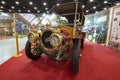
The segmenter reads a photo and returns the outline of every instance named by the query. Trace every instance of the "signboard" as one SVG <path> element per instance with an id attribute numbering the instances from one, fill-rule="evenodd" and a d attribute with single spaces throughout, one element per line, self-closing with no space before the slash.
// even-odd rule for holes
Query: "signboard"
<path id="1" fill-rule="evenodd" d="M 22 31 L 22 24 L 23 23 L 19 22 L 18 21 L 16 29 L 18 33 L 21 33 Z"/>
<path id="2" fill-rule="evenodd" d="M 99 12 L 95 14 L 87 15 L 86 17 L 85 24 L 83 28 L 83 31 L 86 32 L 86 38 L 91 41 L 97 43 L 101 44 L 105 44 L 106 43 L 106 39 L 108 27 L 108 19 L 109 11 L 108 10 L 104 10 L 104 11 Z"/>
<path id="3" fill-rule="evenodd" d="M 111 42 L 120 43 L 120 6 L 117 6 L 113 8 L 113 13 L 111 26 L 110 39 Z"/>

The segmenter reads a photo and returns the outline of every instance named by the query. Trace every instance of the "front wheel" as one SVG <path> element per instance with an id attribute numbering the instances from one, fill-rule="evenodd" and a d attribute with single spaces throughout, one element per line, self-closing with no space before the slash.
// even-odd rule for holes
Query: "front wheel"
<path id="1" fill-rule="evenodd" d="M 33 46 L 28 40 L 25 47 L 25 52 L 26 56 L 30 59 L 34 59 L 32 60 L 37 59 L 41 56 L 42 52 L 42 50 L 41 52 L 38 46 Z"/>
<path id="2" fill-rule="evenodd" d="M 81 41 L 80 39 L 73 39 L 74 45 L 74 51 L 72 59 L 73 63 L 73 70 L 74 74 L 77 74 L 78 72 L 79 64 L 80 52 L 80 47 L 81 43 L 80 45 Z"/>

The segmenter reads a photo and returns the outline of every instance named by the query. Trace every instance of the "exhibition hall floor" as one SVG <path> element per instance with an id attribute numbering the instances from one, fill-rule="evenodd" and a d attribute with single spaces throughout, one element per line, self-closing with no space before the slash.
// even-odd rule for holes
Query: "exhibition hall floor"
<path id="1" fill-rule="evenodd" d="M 17 53 L 16 50 L 15 38 L 1 38 L 0 43 L 0 65 L 12 57 Z M 19 40 L 19 50 L 20 50 L 24 49 L 27 38 L 19 38 L 18 42 Z"/>
<path id="2" fill-rule="evenodd" d="M 77 75 L 74 75 L 72 72 L 72 63 L 70 60 L 62 61 L 56 61 L 47 57 L 48 56 L 43 55 L 38 59 L 34 61 L 33 61 L 29 59 L 25 56 L 24 50 L 20 51 L 23 53 L 23 56 L 16 58 L 14 57 L 9 60 L 1 65 L 0 68 L 0 80 L 28 80 L 26 79 L 33 80 L 120 80 L 120 52 L 97 44 L 86 41 L 85 43 L 85 47 L 82 51 L 82 55 L 83 55 L 80 60 L 79 69 L 79 71 Z"/>

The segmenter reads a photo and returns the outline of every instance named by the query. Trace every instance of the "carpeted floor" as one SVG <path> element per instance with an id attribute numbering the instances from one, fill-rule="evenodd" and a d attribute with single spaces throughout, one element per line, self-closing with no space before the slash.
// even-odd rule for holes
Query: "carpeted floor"
<path id="1" fill-rule="evenodd" d="M 0 41 L 6 39 L 4 38 L 0 38 Z"/>
<path id="2" fill-rule="evenodd" d="M 27 58 L 24 53 L 24 51 L 25 50 L 21 51 L 24 55 L 22 57 L 16 58 L 12 58 L 8 61 L 2 65 L 0 67 L 0 80 L 120 80 L 120 52 L 103 46 L 101 45 L 96 44 L 86 41 L 85 43 L 85 47 L 83 51 L 82 52 L 83 55 L 80 60 L 79 69 L 79 73 L 76 75 L 75 76 L 72 72 L 72 64 L 70 60 L 64 61 L 59 62 L 46 57 L 45 55 L 41 55 L 43 56 L 39 59 L 35 61 L 33 61 Z"/>

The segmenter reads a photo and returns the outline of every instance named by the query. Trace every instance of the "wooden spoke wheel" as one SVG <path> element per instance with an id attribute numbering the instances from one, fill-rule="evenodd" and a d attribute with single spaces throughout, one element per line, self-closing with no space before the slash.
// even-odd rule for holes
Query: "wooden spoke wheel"
<path id="1" fill-rule="evenodd" d="M 26 56 L 30 59 L 37 59 L 41 56 L 42 52 L 43 51 L 41 51 L 36 47 L 38 46 L 33 46 L 28 40 L 25 47 L 25 52 Z"/>
<path id="2" fill-rule="evenodd" d="M 72 59 L 73 63 L 73 70 L 74 74 L 77 74 L 78 72 L 79 64 L 80 52 L 80 47 L 81 43 L 80 45 L 81 40 L 79 39 L 73 39 L 74 45 L 74 50 Z"/>

